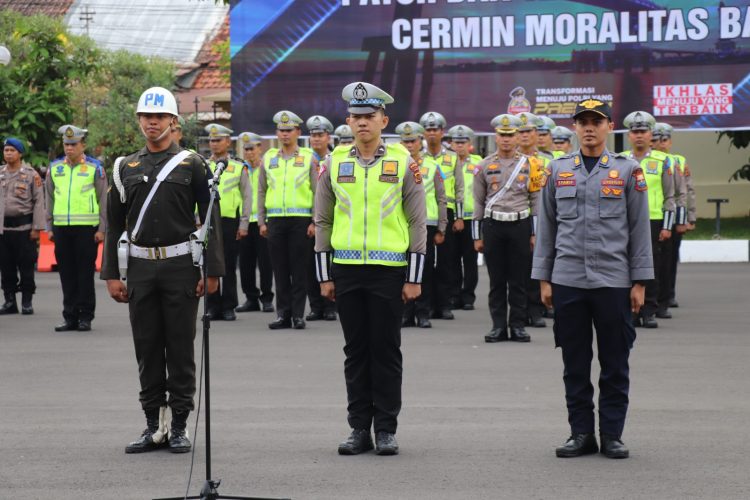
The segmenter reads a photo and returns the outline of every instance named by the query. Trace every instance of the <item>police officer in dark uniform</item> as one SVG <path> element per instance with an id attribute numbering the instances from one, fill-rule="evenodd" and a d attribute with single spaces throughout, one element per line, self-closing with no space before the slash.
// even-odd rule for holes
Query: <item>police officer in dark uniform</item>
<path id="1" fill-rule="evenodd" d="M 3 142 L 3 156 L 5 164 L 0 167 L 0 273 L 5 302 L 0 308 L 0 315 L 19 313 L 15 293 L 22 292 L 21 311 L 24 315 L 33 314 L 32 298 L 36 288 L 34 278 L 34 268 L 37 258 L 37 242 L 39 238 L 39 232 L 45 228 L 44 194 L 40 176 L 31 166 L 21 160 L 26 147 L 19 139 L 10 137 Z"/>
<path id="2" fill-rule="evenodd" d="M 195 229 L 195 208 L 197 204 L 200 221 L 204 224 L 210 196 L 208 187 L 209 167 L 199 155 L 182 149 L 171 139 L 170 132 L 178 117 L 176 102 L 172 94 L 164 88 L 153 87 L 141 94 L 136 113 L 146 144 L 141 150 L 117 161 L 113 173 L 115 188 L 108 193 L 107 229 L 101 278 L 107 281 L 109 295 L 118 302 L 128 303 L 141 387 L 140 401 L 146 417 L 147 428 L 138 439 L 126 446 L 126 453 L 140 453 L 168 446 L 171 453 L 189 452 L 191 446 L 186 427 L 189 412 L 193 410 L 196 385 L 194 354 L 194 343 L 198 305 L 205 286 L 209 294 L 217 290 L 219 278 L 224 271 L 219 204 L 214 205 L 207 254 L 207 281 L 205 285 L 191 254 L 197 251 L 189 241 Z M 171 426 L 167 425 L 167 404 L 171 409 Z M 119 278 L 125 273 L 126 283 Z"/>
<path id="3" fill-rule="evenodd" d="M 593 333 L 595 327 L 601 373 L 599 380 L 599 425 L 602 453 L 609 458 L 626 458 L 630 453 L 621 440 L 628 406 L 629 376 L 628 356 L 636 336 L 630 318 L 644 303 L 644 281 L 653 278 L 646 180 L 638 164 L 622 155 L 607 152 L 606 140 L 613 127 L 609 105 L 599 100 L 589 99 L 578 104 L 574 112 L 575 128 L 580 144 L 580 150 L 555 160 L 546 168 L 540 204 L 532 277 L 541 281 L 542 301 L 548 306 L 554 305 L 554 329 L 555 345 L 562 348 L 565 389 L 571 435 L 565 444 L 556 449 L 557 457 L 574 457 L 597 452 L 599 448 L 595 436 L 594 389 L 590 381 Z"/>
<path id="4" fill-rule="evenodd" d="M 96 300 L 94 282 L 98 245 L 104 239 L 106 203 L 107 179 L 102 165 L 98 160 L 85 154 L 85 138 L 87 130 L 71 125 L 64 125 L 57 130 L 62 136 L 65 155 L 51 162 L 45 182 L 47 217 L 48 225 L 51 229 L 50 240 L 55 242 L 55 253 L 63 294 L 63 322 L 55 327 L 55 331 L 90 331 L 94 317 Z"/>
<path id="5" fill-rule="evenodd" d="M 400 329 L 404 302 L 418 298 L 424 261 L 426 234 L 426 216 L 425 193 L 418 165 L 401 144 L 383 144 L 380 133 L 389 125 L 384 106 L 393 102 L 392 96 L 366 82 L 354 82 L 343 89 L 342 96 L 349 106 L 348 124 L 355 130 L 355 146 L 338 146 L 321 167 L 320 183 L 316 195 L 315 214 L 318 273 L 322 295 L 336 301 L 345 339 L 345 374 L 348 398 L 348 421 L 353 431 L 347 440 L 339 445 L 338 452 L 343 455 L 358 454 L 373 448 L 370 428 L 374 426 L 377 454 L 394 456 L 399 450 L 395 437 L 401 404 L 402 358 L 400 347 Z"/>

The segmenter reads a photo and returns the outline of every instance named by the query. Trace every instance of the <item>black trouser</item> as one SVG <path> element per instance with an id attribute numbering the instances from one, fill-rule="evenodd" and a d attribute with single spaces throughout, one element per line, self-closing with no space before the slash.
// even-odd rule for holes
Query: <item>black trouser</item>
<path id="1" fill-rule="evenodd" d="M 471 224 L 471 220 L 465 220 L 465 227 L 464 231 L 457 233 L 458 245 L 459 250 L 458 255 L 458 265 L 460 288 L 460 303 L 463 305 L 473 305 L 476 299 L 475 292 L 478 281 L 478 274 L 477 253 L 474 247 L 474 241 L 470 230 Z"/>
<path id="2" fill-rule="evenodd" d="M 457 233 L 454 233 L 452 227 L 455 219 L 453 210 L 448 208 L 448 223 L 445 235 L 445 240 L 436 250 L 436 270 L 437 292 L 436 303 L 438 310 L 443 310 L 451 308 L 453 302 L 459 301 L 460 296 L 460 276 L 458 270 L 458 262 L 456 256 L 458 252 L 458 242 Z"/>
<path id="3" fill-rule="evenodd" d="M 435 257 L 435 250 L 434 237 L 437 231 L 437 227 L 428 225 L 427 230 L 426 253 L 424 262 L 423 275 L 421 287 L 422 293 L 415 301 L 410 301 L 404 307 L 404 318 L 428 319 L 432 313 L 435 285 L 434 265 Z"/>
<path id="4" fill-rule="evenodd" d="M 663 224 L 663 220 L 651 220 L 650 223 L 655 278 L 647 283 L 645 293 L 645 302 L 642 312 L 642 316 L 649 316 L 654 314 L 658 311 L 668 309 L 669 300 L 671 275 L 671 239 L 659 242 L 659 234 L 662 229 Z"/>
<path id="5" fill-rule="evenodd" d="M 306 248 L 308 255 L 307 257 L 309 264 L 306 269 L 306 284 L 307 294 L 312 312 L 322 313 L 335 311 L 336 307 L 334 302 L 323 297 L 320 292 L 320 285 L 317 279 L 314 246 L 314 238 L 310 238 Z"/>
<path id="6" fill-rule="evenodd" d="M 239 219 L 222 217 L 221 220 L 221 227 L 223 238 L 223 247 L 225 267 L 225 275 L 221 278 L 219 289 L 208 297 L 208 306 L 210 311 L 217 313 L 228 311 L 233 311 L 238 304 L 237 289 L 237 260 L 239 248 L 239 242 L 237 239 L 237 233 L 239 226 Z"/>
<path id="7" fill-rule="evenodd" d="M 629 402 L 629 354 L 637 335 L 631 321 L 630 288 L 612 288 L 582 289 L 553 284 L 554 326 L 555 345 L 562 348 L 564 367 L 564 381 L 569 422 L 572 433 L 593 433 L 595 428 L 593 395 L 595 391 L 590 379 L 593 335 L 592 324 L 596 331 L 598 357 L 601 369 L 599 381 L 599 428 L 601 433 L 621 437 Z"/>
<path id="8" fill-rule="evenodd" d="M 95 310 L 95 295 L 94 278 L 98 246 L 94 238 L 98 226 L 53 226 L 54 250 L 61 282 L 63 297 L 63 318 L 70 322 L 77 322 L 81 320 L 93 321 Z"/>
<path id="9" fill-rule="evenodd" d="M 30 239 L 31 230 L 25 230 L 19 231 L 6 228 L 4 234 L 0 234 L 0 264 L 1 286 L 6 295 L 12 295 L 19 291 L 23 294 L 33 294 L 36 289 L 34 275 L 34 268 L 37 258 L 37 242 Z"/>
<path id="10" fill-rule="evenodd" d="M 308 227 L 312 220 L 308 217 L 274 217 L 268 219 L 268 244 L 276 287 L 276 307 L 279 317 L 287 318 L 291 317 L 302 318 L 304 314 L 306 294 L 306 273 L 309 266 L 306 257 L 307 249 L 310 241 L 306 233 Z"/>
<path id="11" fill-rule="evenodd" d="M 683 235 L 673 231 L 672 236 L 671 261 L 670 274 L 669 301 L 676 300 L 676 280 L 677 270 L 680 258 L 680 248 L 683 237 Z"/>
<path id="12" fill-rule="evenodd" d="M 273 273 L 268 250 L 268 244 L 266 238 L 260 236 L 257 222 L 249 223 L 248 236 L 239 241 L 239 264 L 241 288 L 247 299 L 251 301 L 260 299 L 261 303 L 269 303 L 273 301 L 274 295 L 272 290 L 273 280 Z M 256 285 L 256 263 L 260 277 L 260 289 Z"/>
<path id="13" fill-rule="evenodd" d="M 512 328 L 524 327 L 527 318 L 526 289 L 528 269 L 531 256 L 529 243 L 531 234 L 530 218 L 512 222 L 500 222 L 485 217 L 482 226 L 485 261 L 490 278 L 489 307 L 493 329 L 507 328 L 508 324 Z M 511 310 L 508 316 L 508 304 Z"/>
<path id="14" fill-rule="evenodd" d="M 403 312 L 402 290 L 405 280 L 405 268 L 371 265 L 345 265 L 333 264 L 332 277 L 335 285 L 336 303 L 345 339 L 344 353 L 346 357 L 344 368 L 348 400 L 348 423 L 352 429 L 369 429 L 372 424 L 375 431 L 396 432 L 398 415 L 401 408 L 402 362 L 400 326 Z"/>
<path id="15" fill-rule="evenodd" d="M 166 392 L 170 392 L 168 403 L 173 410 L 190 411 L 194 408 L 193 398 L 196 388 L 194 353 L 194 341 L 196 330 L 196 321 L 199 299 L 196 295 L 196 286 L 200 278 L 200 270 L 194 266 L 190 254 L 163 260 L 129 259 L 128 280 L 129 311 L 141 387 L 140 400 L 143 409 L 155 409 L 167 404 Z"/>

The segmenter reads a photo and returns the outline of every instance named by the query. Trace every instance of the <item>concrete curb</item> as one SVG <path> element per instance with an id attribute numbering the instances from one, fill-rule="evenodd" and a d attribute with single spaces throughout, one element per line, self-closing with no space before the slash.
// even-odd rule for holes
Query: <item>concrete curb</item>
<path id="1" fill-rule="evenodd" d="M 680 249 L 680 262 L 685 263 L 735 262 L 750 262 L 750 240 L 683 240 Z"/>

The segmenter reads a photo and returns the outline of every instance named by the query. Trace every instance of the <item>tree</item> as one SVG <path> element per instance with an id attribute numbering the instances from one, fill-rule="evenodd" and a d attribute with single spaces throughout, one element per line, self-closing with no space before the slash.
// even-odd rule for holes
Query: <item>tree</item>
<path id="1" fill-rule="evenodd" d="M 13 59 L 9 66 L 0 66 L 0 134 L 4 136 L 18 136 L 26 142 L 29 150 L 24 159 L 33 165 L 40 166 L 49 162 L 50 152 L 59 147 L 60 137 L 56 130 L 62 125 L 71 121 L 73 114 L 70 106 L 71 88 L 93 71 L 101 53 L 90 39 L 70 35 L 61 21 L 41 15 L 25 16 L 10 10 L 2 10 L 0 16 L 0 43 L 9 48 Z"/>
<path id="2" fill-rule="evenodd" d="M 742 130 L 738 131 L 728 131 L 720 132 L 717 141 L 718 142 L 725 136 L 730 140 L 730 148 L 733 147 L 740 149 L 747 148 L 750 143 L 750 130 Z M 729 182 L 736 181 L 742 179 L 750 181 L 750 162 L 741 167 L 730 176 Z"/>

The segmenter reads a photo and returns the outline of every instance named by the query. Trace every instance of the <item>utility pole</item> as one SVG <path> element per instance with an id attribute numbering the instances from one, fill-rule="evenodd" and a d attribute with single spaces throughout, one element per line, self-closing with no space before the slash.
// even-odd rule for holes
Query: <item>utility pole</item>
<path id="1" fill-rule="evenodd" d="M 81 13 L 79 16 L 79 20 L 83 22 L 87 38 L 89 35 L 89 23 L 93 21 L 93 16 L 97 13 L 94 11 L 89 9 L 89 5 L 84 5 Z"/>

